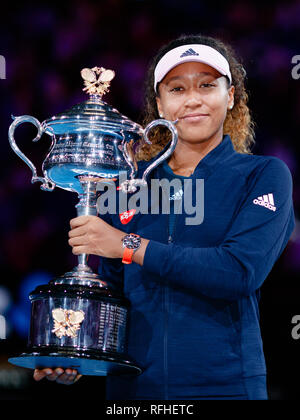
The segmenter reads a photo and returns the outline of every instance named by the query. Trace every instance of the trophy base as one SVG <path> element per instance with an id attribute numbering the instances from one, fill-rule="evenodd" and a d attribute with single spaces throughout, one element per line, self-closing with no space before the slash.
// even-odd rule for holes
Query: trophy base
<path id="1" fill-rule="evenodd" d="M 60 367 L 64 369 L 70 368 L 78 370 L 78 374 L 96 376 L 119 375 L 137 375 L 141 373 L 141 369 L 125 358 L 117 357 L 111 353 L 106 354 L 93 352 L 94 351 L 74 350 L 63 350 L 52 348 L 48 348 L 28 353 L 23 353 L 16 357 L 9 358 L 8 361 L 12 364 L 20 367 L 33 369 L 52 368 L 54 369 Z"/>

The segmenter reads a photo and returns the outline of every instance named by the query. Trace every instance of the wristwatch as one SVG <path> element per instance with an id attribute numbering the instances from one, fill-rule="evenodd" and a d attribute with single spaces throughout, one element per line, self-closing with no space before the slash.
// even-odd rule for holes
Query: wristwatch
<path id="1" fill-rule="evenodd" d="M 131 264 L 133 255 L 140 247 L 141 243 L 141 239 L 139 235 L 132 233 L 126 235 L 122 238 L 124 251 L 123 256 L 122 263 L 127 264 Z"/>

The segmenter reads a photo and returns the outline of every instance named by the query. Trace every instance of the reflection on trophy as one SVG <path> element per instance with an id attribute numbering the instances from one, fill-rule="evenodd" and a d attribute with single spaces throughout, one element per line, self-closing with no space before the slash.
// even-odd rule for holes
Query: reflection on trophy
<path id="1" fill-rule="evenodd" d="M 80 74 L 84 80 L 84 91 L 89 94 L 89 99 L 41 123 L 35 118 L 27 115 L 15 118 L 9 129 L 9 139 L 11 146 L 16 153 L 32 169 L 32 182 L 42 182 L 41 189 L 51 192 L 56 186 L 78 194 L 77 215 L 97 215 L 96 204 L 98 182 L 109 184 L 116 181 L 121 171 L 127 173 L 129 179 L 120 185 L 123 192 L 134 192 L 139 185 L 145 185 L 148 174 L 162 161 L 173 153 L 177 142 L 177 132 L 172 122 L 165 120 L 155 120 L 144 129 L 101 100 L 102 96 L 108 91 L 115 74 L 112 70 L 96 67 L 90 69 L 83 69 Z M 26 353 L 8 359 L 12 364 L 29 368 L 57 367 L 77 369 L 80 374 L 103 376 L 109 374 L 139 374 L 141 370 L 126 352 L 127 322 L 130 305 L 128 300 L 118 292 L 112 291 L 87 264 L 87 255 L 78 255 L 78 264 L 72 271 L 52 280 L 46 285 L 38 286 L 29 296 L 32 303 L 31 323 Z M 26 121 L 35 125 L 38 131 L 37 136 L 33 141 L 38 141 L 44 133 L 49 135 L 52 140 L 51 148 L 42 165 L 43 177 L 38 177 L 35 166 L 20 150 L 16 144 L 14 134 L 16 127 Z M 135 178 L 138 168 L 137 153 L 145 142 L 151 144 L 147 134 L 156 125 L 164 125 L 172 132 L 172 139 L 168 148 L 162 155 L 148 166 L 140 180 Z"/>

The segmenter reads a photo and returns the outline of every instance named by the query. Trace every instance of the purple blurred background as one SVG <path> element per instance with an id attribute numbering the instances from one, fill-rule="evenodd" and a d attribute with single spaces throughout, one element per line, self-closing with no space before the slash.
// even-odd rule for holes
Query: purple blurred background
<path id="1" fill-rule="evenodd" d="M 47 283 L 53 276 L 61 275 L 77 263 L 67 243 L 69 220 L 75 216 L 76 195 L 57 189 L 51 193 L 41 191 L 38 184 L 31 184 L 31 170 L 11 151 L 7 134 L 12 114 L 16 116 L 29 114 L 42 121 L 85 99 L 80 74 L 82 67 L 104 66 L 113 69 L 117 72 L 110 91 L 104 100 L 138 123 L 143 104 L 143 82 L 149 62 L 161 45 L 183 33 L 201 33 L 219 37 L 231 44 L 241 58 L 248 75 L 247 87 L 250 92 L 250 105 L 256 125 L 256 144 L 253 153 L 277 156 L 288 165 L 293 175 L 296 227 L 286 249 L 276 264 L 262 288 L 261 313 L 261 325 L 268 371 L 269 394 L 271 399 L 295 399 L 297 395 L 295 385 L 300 372 L 296 362 L 300 343 L 291 337 L 291 318 L 300 312 L 300 287 L 298 283 L 300 268 L 300 234 L 298 218 L 300 203 L 298 140 L 300 133 L 300 79 L 292 75 L 292 58 L 300 53 L 300 1 L 275 1 L 265 3 L 261 1 L 231 1 L 223 2 L 162 0 L 158 1 L 128 0 L 106 0 L 95 2 L 78 0 L 71 2 L 62 2 L 60 7 L 48 3 L 28 2 L 2 11 L 0 31 L 0 54 L 6 59 L 6 79 L 0 80 L 1 183 L 0 188 L 0 259 L 1 269 L 0 292 L 0 339 L 1 325 L 6 324 L 6 339 L 0 341 L 0 399 L 101 399 L 105 388 L 104 378 L 83 378 L 73 387 L 66 387 L 48 382 L 36 384 L 30 372 L 10 366 L 6 361 L 9 355 L 25 347 L 30 315 L 28 295 L 37 284 Z M 50 145 L 46 135 L 37 145 L 30 142 L 35 135 L 35 129 L 26 125 L 17 130 L 16 139 L 23 152 L 31 158 L 39 170 Z"/>

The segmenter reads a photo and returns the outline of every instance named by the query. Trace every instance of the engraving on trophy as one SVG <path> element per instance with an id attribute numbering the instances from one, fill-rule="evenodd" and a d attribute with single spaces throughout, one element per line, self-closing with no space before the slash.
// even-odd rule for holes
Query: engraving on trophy
<path id="1" fill-rule="evenodd" d="M 117 305 L 106 304 L 101 306 L 100 321 L 99 330 L 100 328 L 98 344 L 105 351 L 114 351 L 112 352 L 120 351 L 120 352 L 124 351 L 125 345 L 125 336 L 127 313 L 127 308 L 117 306 Z"/>
<path id="2" fill-rule="evenodd" d="M 88 161 L 89 163 L 94 165 L 105 164 L 111 164 L 112 162 L 116 165 L 118 165 L 125 160 L 120 149 L 115 143 L 111 144 L 115 140 L 111 137 L 103 135 L 93 139 L 86 139 L 91 136 L 83 135 L 80 138 L 73 135 L 69 135 L 67 136 L 60 136 L 56 144 L 47 160 L 47 165 L 71 163 L 80 163 L 84 164 Z"/>
<path id="3" fill-rule="evenodd" d="M 52 310 L 52 316 L 54 320 L 54 327 L 52 331 L 60 340 L 64 336 L 68 336 L 72 338 L 77 338 L 77 332 L 80 328 L 80 324 L 84 319 L 85 315 L 82 310 L 78 311 L 69 310 L 60 308 L 56 308 Z"/>

